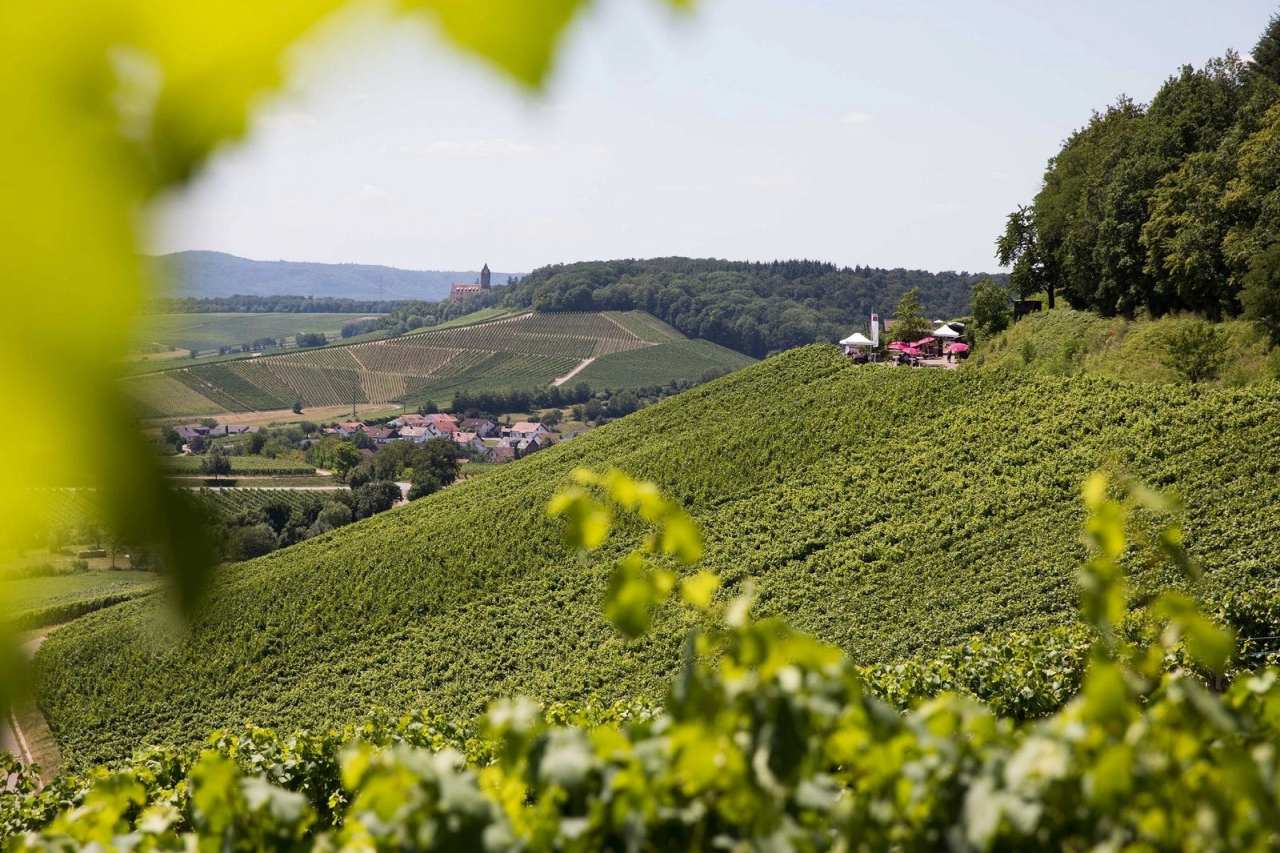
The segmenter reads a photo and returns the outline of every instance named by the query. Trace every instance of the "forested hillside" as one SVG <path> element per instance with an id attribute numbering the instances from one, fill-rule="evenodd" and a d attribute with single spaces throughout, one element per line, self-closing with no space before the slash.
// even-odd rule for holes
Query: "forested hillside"
<path id="1" fill-rule="evenodd" d="M 740 262 L 711 259 L 662 258 L 643 260 L 598 261 L 543 267 L 523 278 L 504 295 L 506 303 L 545 311 L 640 310 L 657 316 L 689 337 L 702 338 L 756 357 L 805 344 L 838 340 L 875 311 L 889 318 L 902 294 L 918 287 L 923 308 L 931 318 L 953 318 L 968 312 L 972 285 L 985 276 L 975 274 L 861 267 L 849 268 L 814 261 Z"/>
<path id="2" fill-rule="evenodd" d="M 1168 79 L 1148 104 L 1122 98 L 1090 118 L 1048 162 L 1042 187 L 1031 205 L 1013 212 L 998 246 L 1002 262 L 1013 263 L 1012 281 L 1024 295 L 1043 290 L 1064 297 L 1071 306 L 1106 315 L 1194 311 L 1215 319 L 1246 314 L 1262 323 L 1280 343 L 1280 120 L 1280 18 L 1278 14 L 1246 59 L 1232 52 L 1199 68 L 1184 66 Z"/>
<path id="3" fill-rule="evenodd" d="M 236 296 L 303 296 L 384 301 L 424 300 L 431 301 L 447 298 L 452 282 L 473 282 L 479 271 L 450 271 L 408 270 L 376 265 L 253 260 L 214 251 L 185 251 L 153 258 L 158 275 L 169 285 L 164 295 L 175 297 L 209 298 Z M 492 273 L 495 283 L 505 283 L 508 273 Z"/>
<path id="4" fill-rule="evenodd" d="M 493 473 L 224 572 L 186 635 L 161 642 L 154 633 L 167 617 L 158 602 L 130 603 L 69 626 L 52 635 L 36 659 L 40 701 L 60 742 L 73 760 L 122 757 L 149 740 L 185 741 L 246 720 L 288 728 L 353 720 L 378 706 L 395 711 L 423 705 L 468 720 L 492 698 L 520 693 L 540 699 L 653 697 L 678 664 L 684 615 L 663 611 L 648 638 L 627 644 L 599 616 L 612 562 L 642 530 L 627 526 L 601 559 L 580 562 L 565 554 L 560 526 L 545 517 L 544 505 L 576 466 L 610 466 L 656 481 L 693 514 L 706 531 L 706 566 L 721 575 L 728 596 L 754 581 L 760 609 L 845 648 L 857 663 L 891 661 L 981 636 L 1069 623 L 1077 603 L 1075 577 L 1081 558 L 1079 486 L 1098 467 L 1171 491 L 1186 501 L 1185 541 L 1208 575 L 1198 591 L 1212 600 L 1225 591 L 1274 589 L 1280 573 L 1275 553 L 1280 497 L 1280 386 L 1236 390 L 979 372 L 853 368 L 833 347 L 809 347 L 743 369 Z M 1177 571 L 1137 549 L 1131 563 L 1137 596 L 1176 579 Z"/>

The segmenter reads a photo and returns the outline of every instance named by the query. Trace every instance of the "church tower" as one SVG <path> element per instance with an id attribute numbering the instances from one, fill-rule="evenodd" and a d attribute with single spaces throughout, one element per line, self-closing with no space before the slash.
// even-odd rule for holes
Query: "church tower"
<path id="1" fill-rule="evenodd" d="M 491 288 L 490 277 L 490 270 L 486 262 L 480 273 L 480 285 L 482 289 L 487 290 Z"/>

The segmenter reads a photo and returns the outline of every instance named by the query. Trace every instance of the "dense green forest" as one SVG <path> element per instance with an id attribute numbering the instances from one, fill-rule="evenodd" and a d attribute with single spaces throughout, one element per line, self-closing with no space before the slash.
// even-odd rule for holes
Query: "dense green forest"
<path id="1" fill-rule="evenodd" d="M 706 567 L 718 573 L 730 595 L 753 583 L 761 615 L 780 615 L 866 664 L 930 654 L 973 639 L 1070 624 L 1077 599 L 1074 578 L 1081 559 L 1079 484 L 1099 466 L 1176 493 L 1186 502 L 1185 541 L 1207 576 L 1197 590 L 1212 602 L 1234 592 L 1273 589 L 1279 499 L 1280 388 L 1271 383 L 1244 389 L 1122 383 L 1088 376 L 1050 377 L 1002 372 L 853 369 L 833 346 L 796 349 L 678 395 L 491 474 L 222 572 L 182 643 L 157 644 L 153 631 L 165 612 L 159 602 L 128 603 L 52 634 L 36 659 L 40 702 L 64 751 L 72 760 L 123 758 L 144 741 L 184 742 L 245 720 L 279 727 L 340 725 L 375 709 L 435 708 L 468 719 L 496 696 L 525 695 L 541 700 L 656 698 L 679 663 L 684 617 L 662 615 L 646 639 L 627 643 L 598 616 L 617 550 L 587 564 L 567 556 L 543 507 L 576 466 L 614 466 L 661 484 L 705 529 Z M 1179 579 L 1133 552 L 1135 599 Z M 635 543 L 642 531 L 628 526 L 618 546 Z"/>
<path id="2" fill-rule="evenodd" d="M 1201 67 L 1182 66 L 1145 105 L 1124 96 L 1089 119 L 1048 162 L 1042 188 L 1031 204 L 1012 213 L 997 246 L 1001 261 L 1012 264 L 1012 282 L 1023 295 L 1041 291 L 1107 316 L 1192 311 L 1217 319 L 1245 314 L 1260 322 L 1280 342 L 1280 144 L 1280 15 L 1274 17 L 1247 60 L 1232 52 Z"/>
<path id="3" fill-rule="evenodd" d="M 837 266 L 827 263 L 802 260 L 755 263 L 710 259 L 662 258 L 658 259 L 585 262 L 539 268 L 509 288 L 502 298 L 508 304 L 546 311 L 641 310 L 657 316 L 689 337 L 706 339 L 754 357 L 815 342 L 838 340 L 875 311 L 888 318 L 903 293 L 918 287 L 923 308 L 931 317 L 949 318 L 967 314 L 972 286 L 986 276 L 976 274 Z"/>

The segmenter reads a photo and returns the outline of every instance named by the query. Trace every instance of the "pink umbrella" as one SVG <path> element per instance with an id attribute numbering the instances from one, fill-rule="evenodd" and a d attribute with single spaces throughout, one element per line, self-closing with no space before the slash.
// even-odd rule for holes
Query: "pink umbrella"
<path id="1" fill-rule="evenodd" d="M 922 347 L 935 342 L 935 337 L 927 336 L 911 343 L 911 346 L 918 347 Z"/>
<path id="2" fill-rule="evenodd" d="M 903 342 L 899 341 L 893 341 L 888 344 L 887 348 L 891 350 L 895 350 L 900 351 L 908 347 L 909 345 Z"/>
<path id="3" fill-rule="evenodd" d="M 964 343 L 959 342 L 950 344 L 946 348 L 948 352 L 955 353 L 963 353 L 969 351 L 969 346 Z"/>
<path id="4" fill-rule="evenodd" d="M 923 355 L 922 351 L 914 346 L 909 345 L 901 348 L 900 352 L 905 355 L 916 357 Z"/>

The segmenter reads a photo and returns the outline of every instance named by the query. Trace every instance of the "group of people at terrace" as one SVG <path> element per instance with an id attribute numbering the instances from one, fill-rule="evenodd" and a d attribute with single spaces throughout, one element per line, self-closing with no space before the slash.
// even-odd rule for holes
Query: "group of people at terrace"
<path id="1" fill-rule="evenodd" d="M 871 314 L 868 335 L 858 331 L 839 341 L 844 353 L 857 364 L 880 363 L 919 367 L 955 367 L 969 354 L 970 346 L 964 340 L 965 324 L 957 321 L 948 322 L 936 321 L 932 331 L 914 340 L 892 340 L 882 347 L 881 342 L 882 330 L 888 337 L 890 320 L 882 324 L 877 315 Z"/>

